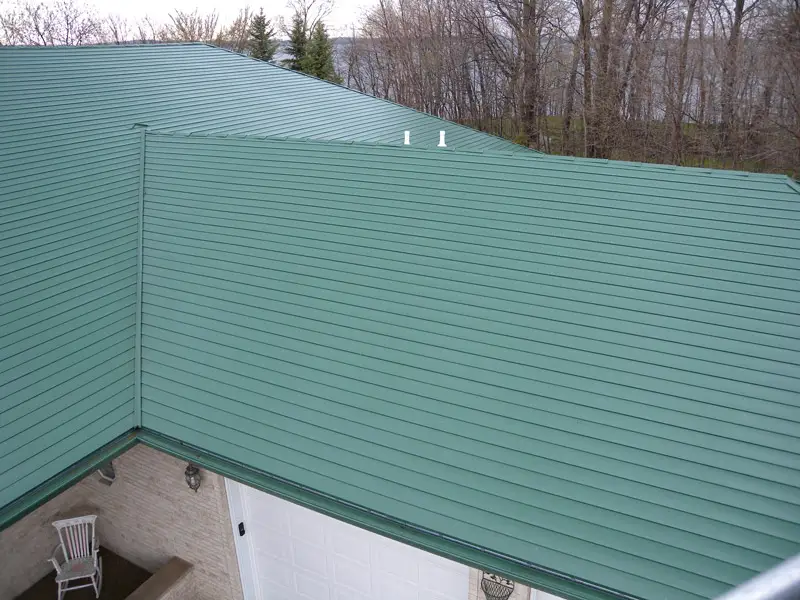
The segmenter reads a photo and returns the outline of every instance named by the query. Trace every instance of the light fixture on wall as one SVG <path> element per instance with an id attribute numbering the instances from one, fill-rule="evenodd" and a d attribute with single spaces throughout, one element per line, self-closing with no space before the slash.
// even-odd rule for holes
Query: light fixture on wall
<path id="1" fill-rule="evenodd" d="M 186 468 L 185 473 L 185 479 L 187 484 L 193 491 L 197 492 L 200 486 L 201 482 L 201 478 L 199 469 L 191 463 L 189 463 Z"/>
<path id="2" fill-rule="evenodd" d="M 507 600 L 513 592 L 515 585 L 513 581 L 495 574 L 483 572 L 481 580 L 481 588 L 487 600 Z"/>

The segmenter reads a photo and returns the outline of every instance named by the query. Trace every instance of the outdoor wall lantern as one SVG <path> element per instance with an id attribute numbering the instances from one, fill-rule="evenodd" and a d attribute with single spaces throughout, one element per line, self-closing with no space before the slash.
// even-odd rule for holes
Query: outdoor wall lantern
<path id="1" fill-rule="evenodd" d="M 513 592 L 515 586 L 514 582 L 501 576 L 489 573 L 483 572 L 481 580 L 481 588 L 484 593 L 487 600 L 507 600 Z"/>
<path id="2" fill-rule="evenodd" d="M 189 463 L 186 468 L 185 473 L 185 479 L 187 484 L 193 491 L 197 492 L 200 486 L 201 482 L 201 478 L 199 470 L 195 465 Z"/>

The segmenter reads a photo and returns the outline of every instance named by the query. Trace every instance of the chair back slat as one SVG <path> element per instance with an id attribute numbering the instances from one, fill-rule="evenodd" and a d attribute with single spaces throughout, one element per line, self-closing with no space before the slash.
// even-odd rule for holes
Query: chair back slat
<path id="1" fill-rule="evenodd" d="M 53 522 L 53 526 L 57 529 L 60 543 L 66 559 L 69 560 L 90 557 L 94 550 L 93 546 L 95 539 L 95 527 L 96 515 L 89 515 L 87 516 Z"/>
<path id="2" fill-rule="evenodd" d="M 75 544 L 74 539 L 74 532 L 72 527 L 66 527 L 63 532 L 67 540 L 68 558 L 74 558 L 76 554 Z"/>
<path id="3" fill-rule="evenodd" d="M 67 528 L 66 532 L 68 536 L 70 553 L 73 558 L 80 557 L 78 539 L 78 533 L 79 526 L 75 525 Z"/>
<path id="4" fill-rule="evenodd" d="M 75 554 L 80 557 L 87 556 L 84 552 L 83 535 L 84 524 L 78 524 L 72 528 L 75 534 L 75 539 L 76 543 Z"/>

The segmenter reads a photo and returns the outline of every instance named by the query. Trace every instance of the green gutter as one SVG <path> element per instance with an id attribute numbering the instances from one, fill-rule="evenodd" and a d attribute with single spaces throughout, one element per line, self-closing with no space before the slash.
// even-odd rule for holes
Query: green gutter
<path id="1" fill-rule="evenodd" d="M 348 503 L 282 479 L 146 429 L 137 431 L 137 440 L 152 448 L 191 462 L 228 478 L 378 534 L 475 568 L 499 574 L 519 582 L 570 600 L 638 600 L 634 597 L 509 557 L 442 535 L 353 504 Z"/>
<path id="2" fill-rule="evenodd" d="M 640 600 L 635 597 L 507 556 L 396 519 L 354 504 L 348 503 L 242 464 L 146 429 L 135 429 L 113 441 L 10 504 L 0 508 L 0 532 L 80 480 L 106 462 L 118 456 L 139 442 L 177 458 L 189 461 L 228 478 L 378 534 L 475 568 L 499 574 L 515 581 L 562 597 L 568 600 Z"/>
<path id="3" fill-rule="evenodd" d="M 136 314 L 135 345 L 134 376 L 134 427 L 138 428 L 142 427 L 142 404 L 141 399 L 142 367 L 142 350 L 141 346 L 142 334 L 142 303 L 143 281 L 143 232 L 144 198 L 145 156 L 147 126 L 143 124 L 135 124 L 134 128 L 138 130 L 140 134 L 139 176 L 137 259 L 137 281 L 135 310 Z"/>
<path id="4" fill-rule="evenodd" d="M 0 508 L 0 533 L 9 526 L 76 483 L 105 463 L 121 454 L 136 444 L 137 440 L 135 432 L 129 432 L 114 440 L 35 488 L 13 502 Z"/>

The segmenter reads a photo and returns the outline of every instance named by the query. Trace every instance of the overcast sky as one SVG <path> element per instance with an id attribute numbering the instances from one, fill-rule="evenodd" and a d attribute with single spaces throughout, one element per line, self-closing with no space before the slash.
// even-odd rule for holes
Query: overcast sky
<path id="1" fill-rule="evenodd" d="M 159 21 L 165 21 L 170 10 L 177 9 L 190 12 L 196 8 L 205 13 L 216 10 L 220 17 L 220 23 L 229 23 L 236 15 L 240 7 L 248 4 L 257 11 L 262 6 L 267 17 L 275 20 L 279 15 L 287 19 L 292 15 L 284 0 L 275 0 L 261 3 L 257 0 L 244 0 L 240 3 L 230 0 L 85 0 L 85 4 L 94 5 L 101 15 L 108 13 L 118 14 L 133 22 L 147 14 Z M 372 4 L 373 0 L 335 0 L 333 12 L 325 21 L 333 35 L 347 35 L 350 25 L 358 19 L 364 9 Z"/>

